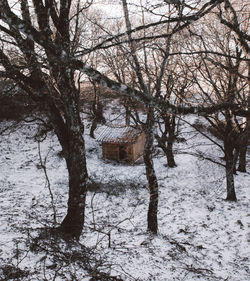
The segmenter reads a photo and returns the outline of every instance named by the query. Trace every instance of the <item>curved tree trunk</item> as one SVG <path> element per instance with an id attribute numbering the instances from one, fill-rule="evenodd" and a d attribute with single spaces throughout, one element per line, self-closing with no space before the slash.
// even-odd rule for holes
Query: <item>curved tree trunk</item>
<path id="1" fill-rule="evenodd" d="M 64 69 L 60 69 L 62 79 L 58 82 L 58 89 L 60 90 L 63 103 L 63 119 L 62 114 L 58 109 L 58 118 L 54 118 L 54 123 L 55 131 L 62 147 L 66 162 L 68 172 L 69 186 L 68 204 L 67 213 L 58 230 L 68 239 L 73 238 L 78 240 L 82 231 L 84 223 L 85 199 L 86 199 L 88 174 L 87 171 L 85 150 L 84 133 L 84 127 L 80 118 L 79 101 L 79 94 L 74 84 L 73 73 L 68 74 Z M 61 121 L 58 123 L 60 115 L 61 113 Z"/>
<path id="2" fill-rule="evenodd" d="M 68 145 L 66 155 L 66 162 L 68 171 L 69 183 L 69 190 L 68 205 L 67 214 L 60 226 L 60 230 L 69 237 L 79 239 L 83 228 L 84 222 L 85 201 L 86 197 L 87 189 L 87 182 L 88 176 L 86 163 L 85 148 L 85 144 L 83 136 L 83 126 L 80 119 L 79 113 L 74 112 L 76 113 L 69 117 L 68 128 Z"/>
<path id="3" fill-rule="evenodd" d="M 86 197 L 87 189 L 87 183 L 88 175 L 86 167 L 85 150 L 84 145 L 84 141 L 82 135 L 75 134 L 71 137 L 70 143 L 69 156 L 66 161 L 68 170 L 69 180 L 69 190 L 68 207 L 67 214 L 60 226 L 60 230 L 65 234 L 71 238 L 79 239 L 83 228 L 84 222 L 85 201 Z"/>
<path id="4" fill-rule="evenodd" d="M 150 194 L 150 198 L 148 212 L 147 216 L 148 228 L 149 231 L 155 234 L 157 234 L 158 228 L 158 221 L 157 217 L 158 209 L 158 183 L 154 167 L 152 156 L 153 145 L 154 135 L 153 127 L 154 125 L 154 114 L 153 109 L 150 108 L 148 113 L 146 127 L 146 140 L 144 152 L 144 161 L 146 169 L 146 175 L 147 177 Z"/>
<path id="5" fill-rule="evenodd" d="M 71 114 L 65 114 L 63 119 L 60 109 L 49 98 L 46 102 L 48 107 L 48 115 L 53 126 L 54 130 L 61 145 L 64 157 L 65 157 L 67 167 L 69 183 L 68 208 L 67 213 L 58 230 L 68 239 L 73 238 L 78 240 L 81 234 L 83 228 L 84 222 L 85 201 L 87 190 L 87 183 L 88 177 L 85 152 L 85 144 L 83 136 L 84 131 L 84 127 L 81 121 L 79 112 L 77 109 L 78 106 L 77 99 L 66 105 L 67 109 L 64 111 Z"/>

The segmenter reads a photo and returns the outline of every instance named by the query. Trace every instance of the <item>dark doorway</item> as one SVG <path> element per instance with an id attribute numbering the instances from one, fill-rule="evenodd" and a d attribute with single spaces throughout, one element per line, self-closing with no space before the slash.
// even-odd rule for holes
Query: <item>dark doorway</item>
<path id="1" fill-rule="evenodd" d="M 126 146 L 125 145 L 121 145 L 119 148 L 119 157 L 121 161 L 127 160 L 127 155 Z"/>

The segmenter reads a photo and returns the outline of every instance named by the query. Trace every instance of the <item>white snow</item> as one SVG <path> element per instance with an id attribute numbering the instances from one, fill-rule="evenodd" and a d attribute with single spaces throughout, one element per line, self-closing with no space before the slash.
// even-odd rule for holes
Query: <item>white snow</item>
<path id="1" fill-rule="evenodd" d="M 175 144 L 177 167 L 172 169 L 165 166 L 166 160 L 161 151 L 153 158 L 159 182 L 159 236 L 153 236 L 147 233 L 147 212 L 149 196 L 145 174 L 145 168 L 143 164 L 133 166 L 103 161 L 99 144 L 88 136 L 88 130 L 85 130 L 88 170 L 91 182 L 102 187 L 88 192 L 85 227 L 80 241 L 85 245 L 93 248 L 111 264 L 110 271 L 112 275 L 120 276 L 125 280 L 154 280 L 159 281 L 186 280 L 219 280 L 242 281 L 250 280 L 250 218 L 249 165 L 247 173 L 238 173 L 235 179 L 238 203 L 225 202 L 225 185 L 224 168 L 215 164 L 181 152 L 193 152 L 197 147 L 202 151 L 221 156 L 220 151 L 207 140 L 183 125 L 183 136 L 189 140 L 185 143 Z M 24 124 L 15 131 L 0 136 L 0 246 L 0 267 L 7 261 L 13 260 L 15 248 L 18 240 L 20 249 L 27 249 L 24 242 L 30 230 L 31 235 L 36 229 L 53 223 L 51 203 L 48 190 L 45 185 L 45 178 L 39 162 L 37 143 L 32 139 L 38 127 L 34 124 Z M 59 223 L 65 215 L 67 204 L 68 183 L 67 172 L 64 160 L 58 156 L 60 149 L 56 137 L 51 134 L 41 145 L 42 158 L 47 157 L 47 170 L 56 205 L 58 219 Z M 38 253 L 29 252 L 19 264 L 20 268 L 28 268 L 32 273 L 29 280 L 43 280 L 44 276 L 40 266 L 42 256 Z M 47 280 L 52 280 L 54 269 L 47 269 Z M 80 270 L 77 280 L 90 280 Z M 0 124 L 0 130 L 9 123 L 3 120 Z M 44 261 L 48 265 L 54 262 L 48 257 Z M 58 276 L 57 280 L 70 280 Z M 66 270 L 70 271 L 70 265 L 65 265 Z M 101 128 L 97 128 L 96 135 L 100 132 Z M 111 244 L 109 249 L 109 234 Z"/>
<path id="2" fill-rule="evenodd" d="M 121 89 L 121 93 L 122 92 L 127 90 L 127 86 L 125 84 L 121 84 L 120 91 Z"/>

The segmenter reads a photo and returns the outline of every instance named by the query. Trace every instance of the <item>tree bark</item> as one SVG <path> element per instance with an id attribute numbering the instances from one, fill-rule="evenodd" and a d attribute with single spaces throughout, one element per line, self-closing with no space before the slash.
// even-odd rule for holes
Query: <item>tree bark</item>
<path id="1" fill-rule="evenodd" d="M 170 138 L 169 137 L 167 144 L 166 154 L 168 165 L 168 166 L 172 168 L 177 166 L 176 165 L 174 158 L 173 149 L 173 140 Z"/>
<path id="2" fill-rule="evenodd" d="M 161 136 L 163 137 L 156 136 L 158 144 L 159 147 L 161 148 L 165 155 L 167 159 L 167 166 L 171 168 L 176 167 L 176 164 L 174 159 L 173 148 L 173 140 L 167 139 L 167 137 Z"/>
<path id="3" fill-rule="evenodd" d="M 78 240 L 81 234 L 84 224 L 84 220 L 85 202 L 87 190 L 87 184 L 88 176 L 86 163 L 84 135 L 84 127 L 80 118 L 80 113 L 78 109 L 78 101 L 76 89 L 69 83 L 68 84 L 60 85 L 63 89 L 72 89 L 63 93 L 64 99 L 70 99 L 70 103 L 65 101 L 63 109 L 63 118 L 62 116 L 62 112 L 55 103 L 49 94 L 44 104 L 47 106 L 47 113 L 56 135 L 62 148 L 63 154 L 66 162 L 69 182 L 68 205 L 67 213 L 58 230 L 65 238 L 69 239 L 73 238 Z M 64 79 L 65 83 L 68 80 Z"/>
<path id="4" fill-rule="evenodd" d="M 233 174 L 235 175 L 237 174 L 237 170 L 236 167 L 240 152 L 239 151 L 238 147 L 236 147 L 234 152 L 233 155 Z"/>
<path id="5" fill-rule="evenodd" d="M 125 110 L 125 122 L 126 126 L 130 126 L 130 111 L 129 106 L 125 105 L 124 104 Z"/>
<path id="6" fill-rule="evenodd" d="M 250 123 L 249 118 L 246 118 L 246 122 L 245 126 L 244 131 L 240 139 L 239 157 L 239 163 L 238 168 L 237 170 L 241 172 L 246 172 L 246 157 L 248 144 L 249 136 L 249 131 Z"/>
<path id="7" fill-rule="evenodd" d="M 157 234 L 158 230 L 158 221 L 157 217 L 158 209 L 158 183 L 156 175 L 154 168 L 152 153 L 153 148 L 154 130 L 153 132 L 154 126 L 154 115 L 153 108 L 150 108 L 148 113 L 146 127 L 146 139 L 144 153 L 144 161 L 146 169 L 146 173 L 150 194 L 150 198 L 148 211 L 147 218 L 148 226 L 148 230 L 154 234 Z"/>
<path id="8" fill-rule="evenodd" d="M 247 147 L 247 143 L 240 148 L 239 157 L 239 163 L 238 168 L 237 170 L 241 172 L 246 172 L 246 159 Z"/>
<path id="9" fill-rule="evenodd" d="M 227 195 L 226 200 L 231 201 L 237 201 L 235 190 L 234 181 L 234 175 L 233 173 L 234 169 L 234 165 L 233 146 L 229 139 L 224 141 L 225 156 L 226 166 L 226 177 L 227 191 Z"/>
<path id="10" fill-rule="evenodd" d="M 96 130 L 98 122 L 97 121 L 95 117 L 92 121 L 92 122 L 90 130 L 90 137 L 94 139 L 95 139 L 94 131 Z"/>
<path id="11" fill-rule="evenodd" d="M 100 92 L 99 94 L 100 89 L 98 87 L 97 89 L 96 83 L 92 81 L 91 83 L 92 83 L 94 90 L 94 98 L 92 106 L 92 110 L 93 116 L 92 124 L 90 130 L 90 136 L 91 138 L 95 138 L 95 137 L 94 133 L 97 127 L 98 123 L 106 124 L 104 123 L 106 123 L 105 117 L 103 115 L 103 106 L 100 100 L 99 101 Z"/>
<path id="12" fill-rule="evenodd" d="M 165 129 L 162 133 L 161 137 L 157 135 L 156 137 L 158 142 L 159 147 L 162 149 L 167 159 L 167 165 L 172 168 L 177 166 L 176 165 L 174 158 L 173 149 L 173 145 L 175 138 L 175 117 L 173 114 L 171 117 L 171 121 L 170 119 L 170 115 L 168 114 L 163 113 L 162 116 L 161 116 L 164 122 Z"/>
<path id="13" fill-rule="evenodd" d="M 69 183 L 69 190 L 68 205 L 67 214 L 61 224 L 60 229 L 63 233 L 70 238 L 74 238 L 78 240 L 81 234 L 84 224 L 85 201 L 86 197 L 87 189 L 87 183 L 88 175 L 86 166 L 85 147 L 82 130 L 74 130 L 71 126 L 69 133 L 69 143 L 66 160 L 67 167 L 68 171 Z"/>

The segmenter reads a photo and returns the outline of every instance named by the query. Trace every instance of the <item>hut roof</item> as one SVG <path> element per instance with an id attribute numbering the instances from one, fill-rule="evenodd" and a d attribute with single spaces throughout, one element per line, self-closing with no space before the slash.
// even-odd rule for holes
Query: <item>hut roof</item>
<path id="1" fill-rule="evenodd" d="M 104 143 L 112 143 L 127 144 L 136 142 L 136 141 L 138 137 L 141 133 L 141 131 L 132 127 L 125 126 L 121 127 L 108 127 L 106 126 L 100 134 L 98 138 L 97 137 L 97 141 Z"/>

